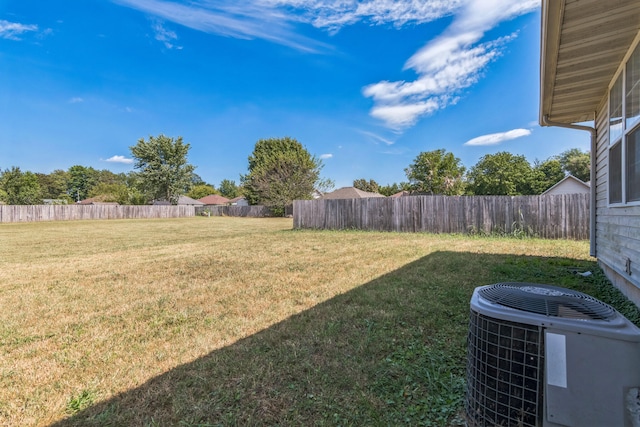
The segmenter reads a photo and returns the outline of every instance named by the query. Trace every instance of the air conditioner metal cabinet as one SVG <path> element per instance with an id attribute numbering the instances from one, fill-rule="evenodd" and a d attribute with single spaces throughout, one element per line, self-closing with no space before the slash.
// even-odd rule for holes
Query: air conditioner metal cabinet
<path id="1" fill-rule="evenodd" d="M 471 300 L 471 317 L 468 344 L 466 413 L 468 427 L 494 426 L 567 427 L 614 427 L 621 426 L 640 427 L 640 330 L 614 309 L 592 297 L 572 290 L 546 285 L 510 282 L 476 288 Z"/>
<path id="2" fill-rule="evenodd" d="M 544 426 L 553 427 L 558 426 L 593 427 L 610 426 L 640 426 L 640 411 L 638 391 L 640 384 L 640 334 L 636 335 L 634 340 L 626 340 L 629 336 L 623 332 L 618 338 L 599 335 L 590 332 L 578 332 L 556 327 L 554 323 L 545 329 L 545 390 L 544 395 L 545 413 Z"/>

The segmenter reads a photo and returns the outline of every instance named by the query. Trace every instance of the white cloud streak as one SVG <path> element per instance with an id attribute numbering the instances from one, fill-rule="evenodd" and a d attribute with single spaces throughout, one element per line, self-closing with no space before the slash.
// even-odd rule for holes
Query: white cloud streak
<path id="1" fill-rule="evenodd" d="M 421 24 L 451 15 L 469 0 L 290 0 L 192 0 L 188 2 L 180 2 L 176 0 L 111 0 L 115 3 L 141 11 L 160 19 L 176 23 L 195 30 L 227 37 L 243 39 L 261 39 L 291 47 L 299 50 L 315 53 L 331 50 L 330 46 L 303 36 L 295 32 L 295 24 L 302 23 L 309 24 L 327 31 L 332 34 L 338 32 L 342 27 L 362 22 L 371 25 L 392 25 L 398 28 L 408 23 Z"/>
<path id="2" fill-rule="evenodd" d="M 400 131 L 413 125 L 422 117 L 453 104 L 458 100 L 460 92 L 478 82 L 489 64 L 501 55 L 504 45 L 517 36 L 513 34 L 490 41 L 479 43 L 486 32 L 501 22 L 532 11 L 539 6 L 539 0 L 465 0 L 450 26 L 438 37 L 429 42 L 406 62 L 404 69 L 412 69 L 419 75 L 415 81 L 384 81 L 367 86 L 363 90 L 364 96 L 374 99 L 371 115 L 383 121 L 388 128 Z"/>
<path id="3" fill-rule="evenodd" d="M 167 49 L 174 49 L 181 50 L 183 46 L 175 46 L 174 41 L 178 39 L 177 34 L 173 31 L 169 30 L 164 27 L 163 23 L 159 22 L 153 22 L 152 28 L 154 32 L 154 36 L 156 40 L 162 42 Z"/>
<path id="4" fill-rule="evenodd" d="M 422 24 L 450 15 L 461 6 L 464 0 L 371 0 L 367 1 L 347 0 L 258 0 L 263 5 L 298 11 L 298 20 L 309 23 L 318 28 L 326 29 L 333 34 L 345 26 L 361 22 L 377 25 L 391 24 L 399 28 L 408 23 Z"/>
<path id="5" fill-rule="evenodd" d="M 385 138 L 375 133 L 367 131 L 361 130 L 360 133 L 374 140 L 376 143 L 381 142 L 387 145 L 392 145 L 396 142 L 395 141 Z"/>
<path id="6" fill-rule="evenodd" d="M 18 41 L 21 40 L 19 36 L 27 32 L 34 32 L 38 30 L 38 26 L 34 25 L 24 24 L 11 22 L 4 20 L 0 20 L 0 38 Z"/>
<path id="7" fill-rule="evenodd" d="M 469 146 L 489 146 L 501 144 L 501 143 L 506 141 L 511 140 L 530 135 L 531 131 L 527 129 L 520 128 L 504 132 L 498 133 L 489 134 L 477 137 L 470 140 L 462 145 Z"/>
<path id="8" fill-rule="evenodd" d="M 295 32 L 290 18 L 277 10 L 256 2 L 245 0 L 234 2 L 228 2 L 217 0 L 204 0 L 182 3 L 166 0 L 111 0 L 117 3 L 144 12 L 154 17 L 169 21 L 202 32 L 241 39 L 262 39 L 302 51 L 314 53 L 327 50 L 329 46 L 300 35 Z"/>
<path id="9" fill-rule="evenodd" d="M 133 159 L 129 158 L 124 157 L 126 156 L 117 155 L 115 155 L 105 160 L 107 162 L 117 163 L 128 164 L 133 164 Z"/>
<path id="10" fill-rule="evenodd" d="M 69 100 L 69 103 L 73 104 L 77 103 L 81 103 L 84 102 L 84 99 L 80 97 L 74 97 Z"/>
<path id="11" fill-rule="evenodd" d="M 329 153 L 325 154 L 322 154 L 318 157 L 321 159 L 328 159 L 333 158 L 333 154 Z"/>

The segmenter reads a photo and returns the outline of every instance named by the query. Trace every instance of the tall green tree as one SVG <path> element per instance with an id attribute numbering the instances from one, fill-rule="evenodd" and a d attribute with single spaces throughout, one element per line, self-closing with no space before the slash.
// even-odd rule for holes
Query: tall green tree
<path id="1" fill-rule="evenodd" d="M 401 191 L 410 191 L 410 187 L 409 183 L 405 182 L 401 182 L 400 184 L 394 183 L 387 185 L 379 187 L 379 193 L 387 197 L 400 192 Z"/>
<path id="2" fill-rule="evenodd" d="M 92 188 L 89 193 L 89 197 L 97 199 L 102 202 L 116 202 L 122 205 L 130 204 L 129 189 L 124 183 L 112 183 L 100 182 Z"/>
<path id="3" fill-rule="evenodd" d="M 232 199 L 240 196 L 240 189 L 233 180 L 223 179 L 220 183 L 219 187 L 219 191 L 221 195 L 227 198 Z"/>
<path id="4" fill-rule="evenodd" d="M 565 177 L 565 173 L 559 160 L 554 157 L 543 162 L 536 161 L 532 169 L 532 176 L 530 186 L 533 194 L 540 194 L 547 190 L 560 181 Z"/>
<path id="5" fill-rule="evenodd" d="M 241 177 L 244 194 L 250 204 L 262 204 L 270 207 L 279 213 L 284 213 L 284 208 L 296 199 L 310 199 L 316 184 L 320 182 L 321 160 L 311 155 L 301 143 L 290 137 L 262 139 L 256 143 L 254 150 L 248 159 L 248 173 Z"/>
<path id="6" fill-rule="evenodd" d="M 361 178 L 362 179 L 357 179 L 353 181 L 353 187 L 368 192 L 379 193 L 380 186 L 376 181 L 372 179 L 368 180 Z"/>
<path id="7" fill-rule="evenodd" d="M 174 139 L 161 134 L 157 137 L 150 136 L 147 142 L 143 137 L 136 145 L 129 148 L 135 161 L 134 168 L 138 170 L 138 179 L 143 190 L 151 199 L 160 200 L 166 200 L 176 204 L 179 196 L 188 192 L 192 185 L 194 166 L 188 163 L 188 152 L 191 144 L 184 143 L 182 137 Z"/>
<path id="8" fill-rule="evenodd" d="M 93 168 L 79 165 L 74 165 L 68 169 L 67 193 L 75 202 L 88 198 L 91 190 L 99 181 L 99 172 Z"/>
<path id="9" fill-rule="evenodd" d="M 2 196 L 5 203 L 12 205 L 29 205 L 42 204 L 42 192 L 36 175 L 30 171 L 22 172 L 19 167 L 15 167 L 5 170 L 0 177 L 0 187 L 3 191 Z"/>
<path id="10" fill-rule="evenodd" d="M 36 173 L 37 178 L 42 191 L 43 198 L 50 199 L 59 199 L 63 198 L 71 200 L 67 193 L 67 189 L 69 177 L 68 172 L 58 169 L 50 173 L 51 174 Z"/>
<path id="11" fill-rule="evenodd" d="M 206 184 L 198 184 L 200 185 L 195 185 L 191 188 L 187 194 L 187 196 L 196 200 L 213 194 L 220 194 L 213 186 Z"/>
<path id="12" fill-rule="evenodd" d="M 495 154 L 488 154 L 482 157 L 477 164 L 473 166 L 467 175 L 468 183 L 468 188 L 471 193 L 477 195 L 523 195 L 532 194 L 531 184 L 532 174 L 532 167 L 523 155 L 515 155 L 508 152 L 500 152 Z"/>
<path id="13" fill-rule="evenodd" d="M 461 163 L 460 159 L 443 149 L 440 149 L 432 151 L 420 153 L 409 167 L 404 170 L 409 181 L 411 190 L 420 193 L 448 195 L 459 195 L 464 193 L 465 187 L 464 176 L 465 168 Z"/>
<path id="14" fill-rule="evenodd" d="M 564 171 L 568 174 L 570 174 L 583 181 L 586 182 L 590 181 L 590 153 L 581 151 L 580 149 L 574 148 L 562 152 L 558 157 Z"/>

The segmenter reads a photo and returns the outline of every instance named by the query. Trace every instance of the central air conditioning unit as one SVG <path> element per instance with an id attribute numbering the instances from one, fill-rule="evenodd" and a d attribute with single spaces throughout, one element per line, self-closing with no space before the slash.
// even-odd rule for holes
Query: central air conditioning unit
<path id="1" fill-rule="evenodd" d="M 467 390 L 465 406 L 468 427 L 490 426 L 535 427 L 574 426 L 579 427 L 640 426 L 640 329 L 610 306 L 584 293 L 553 286 L 528 283 L 501 283 L 476 288 L 471 299 L 471 314 L 468 339 Z"/>

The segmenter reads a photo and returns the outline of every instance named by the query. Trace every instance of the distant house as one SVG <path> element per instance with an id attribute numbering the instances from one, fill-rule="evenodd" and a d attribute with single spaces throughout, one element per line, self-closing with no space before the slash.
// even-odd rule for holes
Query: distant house
<path id="1" fill-rule="evenodd" d="M 198 200 L 193 199 L 187 196 L 179 196 L 177 204 L 178 205 L 196 206 L 200 206 L 204 205 L 204 203 Z"/>
<path id="2" fill-rule="evenodd" d="M 107 202 L 101 201 L 100 197 L 95 197 L 91 198 L 87 198 L 76 203 L 79 205 L 114 205 L 116 206 L 120 204 L 116 202 Z"/>
<path id="3" fill-rule="evenodd" d="M 388 197 L 396 198 L 405 196 L 409 196 L 412 194 L 408 191 L 404 190 L 401 191 L 396 193 Z"/>
<path id="4" fill-rule="evenodd" d="M 244 196 L 239 196 L 229 200 L 228 204 L 232 206 L 249 206 L 249 204 L 247 200 Z"/>
<path id="5" fill-rule="evenodd" d="M 332 192 L 324 194 L 320 199 L 349 199 L 370 198 L 385 197 L 384 195 L 377 193 L 363 191 L 354 187 L 343 187 Z"/>
<path id="6" fill-rule="evenodd" d="M 231 201 L 227 198 L 220 195 L 212 194 L 199 199 L 197 199 L 205 205 L 226 205 Z"/>
<path id="7" fill-rule="evenodd" d="M 636 0 L 603 1 L 599 0 L 542 0 L 542 28 L 540 58 L 540 104 L 539 121 L 541 125 L 563 127 L 589 132 L 591 136 L 590 218 L 591 246 L 590 251 L 613 284 L 640 307 L 640 72 L 640 2 Z"/>
<path id="8" fill-rule="evenodd" d="M 46 205 L 64 205 L 68 204 L 68 201 L 65 199 L 43 199 L 43 204 Z"/>
<path id="9" fill-rule="evenodd" d="M 581 194 L 590 194 L 590 185 L 572 175 L 568 175 L 560 181 L 541 194 L 544 195 L 551 195 L 574 194 L 580 193 Z"/>

